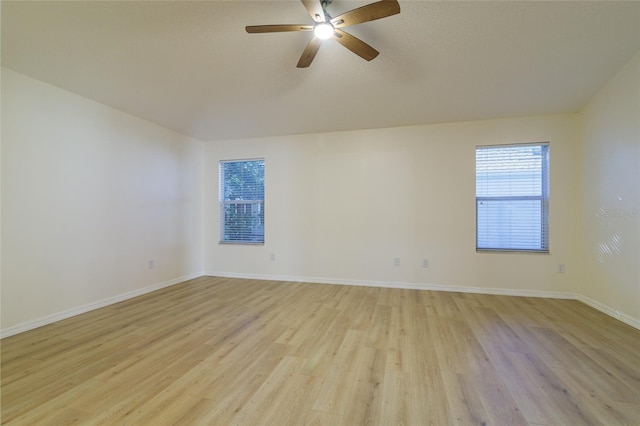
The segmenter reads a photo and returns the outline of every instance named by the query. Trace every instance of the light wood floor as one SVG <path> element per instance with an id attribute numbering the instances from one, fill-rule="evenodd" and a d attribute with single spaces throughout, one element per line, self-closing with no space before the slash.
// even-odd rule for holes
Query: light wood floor
<path id="1" fill-rule="evenodd" d="M 344 286 L 228 279 L 204 277 L 2 340 L 2 422 L 8 425 L 80 424 L 281 425 L 351 425 L 370 424 L 391 425 L 462 424 L 521 425 L 640 424 L 640 332 L 576 301 Z"/>

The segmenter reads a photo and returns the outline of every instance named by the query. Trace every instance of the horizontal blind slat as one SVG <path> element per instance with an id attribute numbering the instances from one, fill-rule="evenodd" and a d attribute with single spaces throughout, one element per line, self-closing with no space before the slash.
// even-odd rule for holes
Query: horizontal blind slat
<path id="1" fill-rule="evenodd" d="M 548 251 L 548 187 L 548 162 L 548 144 L 481 147 L 476 147 L 476 191 L 477 249 L 514 250 L 531 250 Z"/>
<path id="2" fill-rule="evenodd" d="M 264 243 L 264 160 L 249 160 L 227 161 L 220 162 L 220 226 L 221 242 L 258 243 Z"/>

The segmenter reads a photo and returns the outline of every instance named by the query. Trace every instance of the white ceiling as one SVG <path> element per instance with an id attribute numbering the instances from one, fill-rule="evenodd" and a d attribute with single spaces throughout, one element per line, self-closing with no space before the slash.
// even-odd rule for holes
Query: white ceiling
<path id="1" fill-rule="evenodd" d="M 308 24 L 312 22 L 300 1 L 44 1 L 4 1 L 2 5 L 2 65 L 204 141 L 212 140 L 363 129 L 577 111 L 640 47 L 640 2 L 522 1 L 400 1 L 401 14 L 345 29 L 381 52 L 377 58 L 368 63 L 330 39 L 326 41 L 309 69 L 295 68 L 311 33 L 246 34 L 244 25 L 289 23 Z M 371 2 L 336 0 L 328 9 L 333 16 Z"/>

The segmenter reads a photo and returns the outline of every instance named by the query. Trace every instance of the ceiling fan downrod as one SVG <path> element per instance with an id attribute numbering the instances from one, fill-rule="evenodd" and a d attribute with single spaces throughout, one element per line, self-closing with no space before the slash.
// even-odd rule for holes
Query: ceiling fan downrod
<path id="1" fill-rule="evenodd" d="M 331 17 L 327 11 L 327 6 L 331 4 L 333 0 L 322 0 L 321 3 L 322 8 L 324 15 L 324 20 L 325 22 L 329 22 L 332 18 Z"/>

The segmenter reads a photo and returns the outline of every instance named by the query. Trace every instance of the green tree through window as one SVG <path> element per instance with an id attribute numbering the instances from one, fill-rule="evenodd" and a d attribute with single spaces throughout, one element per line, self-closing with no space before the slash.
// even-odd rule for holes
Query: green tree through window
<path id="1" fill-rule="evenodd" d="M 225 243 L 264 243 L 264 169 L 265 163 L 263 159 L 258 160 L 220 161 L 220 217 L 221 221 L 220 242 Z"/>

